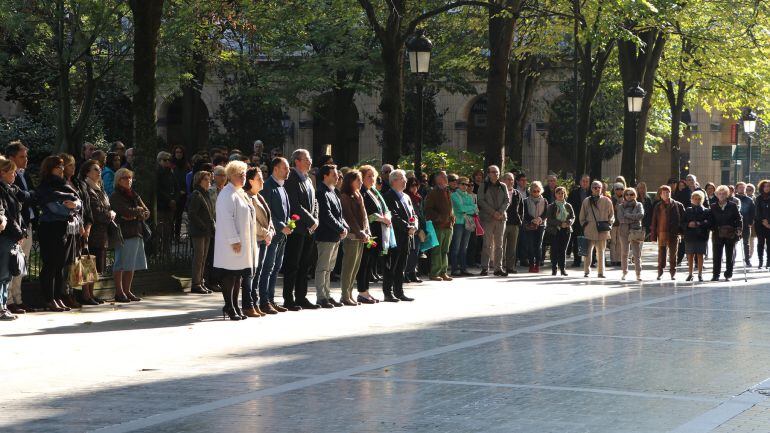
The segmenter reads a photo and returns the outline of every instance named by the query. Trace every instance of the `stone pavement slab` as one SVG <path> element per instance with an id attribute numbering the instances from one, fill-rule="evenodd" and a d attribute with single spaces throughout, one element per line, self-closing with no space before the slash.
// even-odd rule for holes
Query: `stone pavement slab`
<path id="1" fill-rule="evenodd" d="M 752 270 L 749 282 L 691 283 L 654 280 L 654 271 L 645 271 L 645 283 L 619 281 L 619 270 L 610 270 L 605 280 L 584 277 L 574 269 L 568 278 L 524 274 L 503 278 L 466 278 L 444 283 L 431 282 L 406 288 L 416 302 L 288 313 L 240 322 L 222 321 L 219 296 L 152 296 L 137 304 L 100 306 L 66 314 L 36 313 L 0 326 L 1 369 L 0 432 L 208 432 L 212 431 L 341 432 L 694 432 L 770 432 L 766 397 L 752 387 L 770 377 L 770 290 L 770 272 Z"/>

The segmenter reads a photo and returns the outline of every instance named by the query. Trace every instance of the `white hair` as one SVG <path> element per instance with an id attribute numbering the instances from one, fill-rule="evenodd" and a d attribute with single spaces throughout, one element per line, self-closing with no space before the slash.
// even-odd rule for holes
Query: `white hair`
<path id="1" fill-rule="evenodd" d="M 156 160 L 159 164 L 163 159 L 169 159 L 171 158 L 171 154 L 170 153 L 165 151 L 162 151 L 157 154 Z"/>
<path id="2" fill-rule="evenodd" d="M 389 164 L 383 164 L 380 171 L 381 173 L 390 172 L 394 169 L 393 165 Z"/>
<path id="3" fill-rule="evenodd" d="M 293 152 L 292 153 L 291 157 L 291 161 L 294 162 L 301 158 L 303 156 L 307 156 L 305 157 L 310 158 L 310 154 L 308 150 L 300 148 L 301 149 L 297 149 Z"/>
<path id="4" fill-rule="evenodd" d="M 391 171 L 389 175 L 389 180 L 391 183 L 398 179 L 402 178 L 406 181 L 406 174 L 404 170 L 400 169 L 396 169 L 392 171 Z"/>

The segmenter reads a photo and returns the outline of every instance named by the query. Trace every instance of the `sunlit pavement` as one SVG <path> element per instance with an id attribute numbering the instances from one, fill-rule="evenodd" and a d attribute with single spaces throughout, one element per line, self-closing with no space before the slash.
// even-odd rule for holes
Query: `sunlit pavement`
<path id="1" fill-rule="evenodd" d="M 1 390 L 0 432 L 500 432 L 770 432 L 770 403 L 762 392 L 770 372 L 770 272 L 753 270 L 744 284 L 740 265 L 732 283 L 685 283 L 681 272 L 676 282 L 656 281 L 652 263 L 646 263 L 645 282 L 620 281 L 620 270 L 610 270 L 605 280 L 582 278 L 582 270 L 569 269 L 570 277 L 552 277 L 547 265 L 539 276 L 525 273 L 506 278 L 474 277 L 406 286 L 416 302 L 298 312 L 234 322 L 222 320 L 220 295 L 155 296 L 131 305 L 90 307 L 76 313 L 31 313 L 14 322 L 0 324 Z"/>

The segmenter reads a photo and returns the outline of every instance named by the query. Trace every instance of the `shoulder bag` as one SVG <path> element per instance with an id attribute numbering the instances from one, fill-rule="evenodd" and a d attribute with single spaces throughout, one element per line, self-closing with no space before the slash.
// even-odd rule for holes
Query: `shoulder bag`
<path id="1" fill-rule="evenodd" d="M 611 227 L 608 221 L 598 221 L 596 217 L 594 209 L 595 205 L 594 203 L 589 202 L 589 205 L 591 209 L 592 213 L 594 217 L 597 230 L 600 233 L 605 232 L 609 232 L 611 231 Z"/>
<path id="2" fill-rule="evenodd" d="M 26 258 L 23 251 L 21 247 L 17 242 L 11 248 L 10 253 L 10 257 L 9 270 L 11 277 L 23 277 L 27 275 Z"/>

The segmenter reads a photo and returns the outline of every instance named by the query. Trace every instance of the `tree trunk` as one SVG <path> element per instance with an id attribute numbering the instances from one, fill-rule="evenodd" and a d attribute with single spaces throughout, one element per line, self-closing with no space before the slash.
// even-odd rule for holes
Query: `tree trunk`
<path id="1" fill-rule="evenodd" d="M 524 135 L 532 104 L 534 93 L 540 78 L 538 62 L 537 58 L 530 56 L 523 59 L 514 59 L 509 67 L 510 87 L 506 132 L 506 149 L 510 149 L 510 158 L 515 162 L 521 164 L 523 157 L 523 147 Z"/>
<path id="2" fill-rule="evenodd" d="M 80 155 L 82 146 L 94 106 L 98 81 L 94 78 L 93 71 L 93 60 L 89 52 L 85 60 L 85 67 L 86 71 L 83 97 L 77 119 L 74 124 L 70 129 L 69 146 L 68 152 L 73 155 Z"/>
<path id="3" fill-rule="evenodd" d="M 502 169 L 505 159 L 505 137 L 507 110 L 507 83 L 514 29 L 515 25 L 515 18 L 508 17 L 490 9 L 489 14 L 489 46 L 490 52 L 487 85 L 487 140 L 485 148 L 485 165 L 499 165 Z M 512 6 L 513 1 L 508 0 L 507 6 Z"/>
<path id="4" fill-rule="evenodd" d="M 635 115 L 625 110 L 624 121 L 624 138 L 621 165 L 621 173 L 629 184 L 635 184 L 642 175 L 643 152 L 649 115 L 654 88 L 655 77 L 666 41 L 664 33 L 657 29 L 651 29 L 638 33 L 638 37 L 646 44 L 643 48 L 632 41 L 618 40 L 619 64 L 624 90 L 638 83 L 645 89 L 647 93 L 644 99 L 641 112 Z"/>
<path id="5" fill-rule="evenodd" d="M 57 123 L 56 134 L 57 148 L 58 152 L 69 152 L 69 142 L 71 118 L 70 69 L 69 60 L 66 56 L 65 51 L 65 21 L 64 0 L 56 0 L 56 27 L 55 32 L 58 70 L 57 85 Z"/>
<path id="6" fill-rule="evenodd" d="M 354 108 L 353 102 L 355 91 L 351 89 L 335 89 L 332 93 L 332 117 L 334 125 L 334 138 L 332 155 L 338 166 L 351 165 L 357 162 L 358 155 L 357 150 L 352 148 L 351 141 L 351 127 L 358 135 L 358 130 L 357 125 L 353 119 L 354 115 Z"/>
<path id="7" fill-rule="evenodd" d="M 383 138 L 383 163 L 396 164 L 400 158 L 402 150 L 404 119 L 404 89 L 403 60 L 405 52 L 405 47 L 403 43 L 398 41 L 398 36 L 382 44 L 382 56 L 384 70 L 383 85 L 381 96 L 380 109 L 382 116 Z"/>
<path id="8" fill-rule="evenodd" d="M 670 177 L 680 178 L 680 154 L 681 128 L 682 116 L 684 109 L 684 102 L 688 87 L 686 83 L 679 79 L 676 84 L 672 81 L 668 80 L 663 87 L 669 106 L 671 114 L 671 124 L 670 147 L 671 152 L 670 159 Z"/>
<path id="9" fill-rule="evenodd" d="M 136 188 L 145 201 L 154 209 L 155 197 L 154 193 L 155 173 L 155 153 L 157 149 L 156 110 L 156 83 L 157 53 L 159 38 L 159 30 L 162 16 L 164 0 L 130 0 L 130 6 L 132 11 L 134 23 L 134 47 L 133 80 L 134 90 L 132 104 L 132 108 L 134 120 L 134 143 L 136 163 L 134 165 L 138 172 L 134 179 L 142 179 L 136 183 Z"/>
<path id="10" fill-rule="evenodd" d="M 201 121 L 206 121 L 199 114 L 201 110 L 201 92 L 205 81 L 207 64 L 204 57 L 199 53 L 196 52 L 192 54 L 193 60 L 193 76 L 191 81 L 183 87 L 182 121 L 185 143 L 167 143 L 170 145 L 180 144 L 184 146 L 186 150 L 185 154 L 189 157 L 201 149 L 204 139 L 199 135 L 200 129 L 199 125 Z M 243 150 L 248 150 L 252 148 L 252 143 L 237 143 Z"/>

